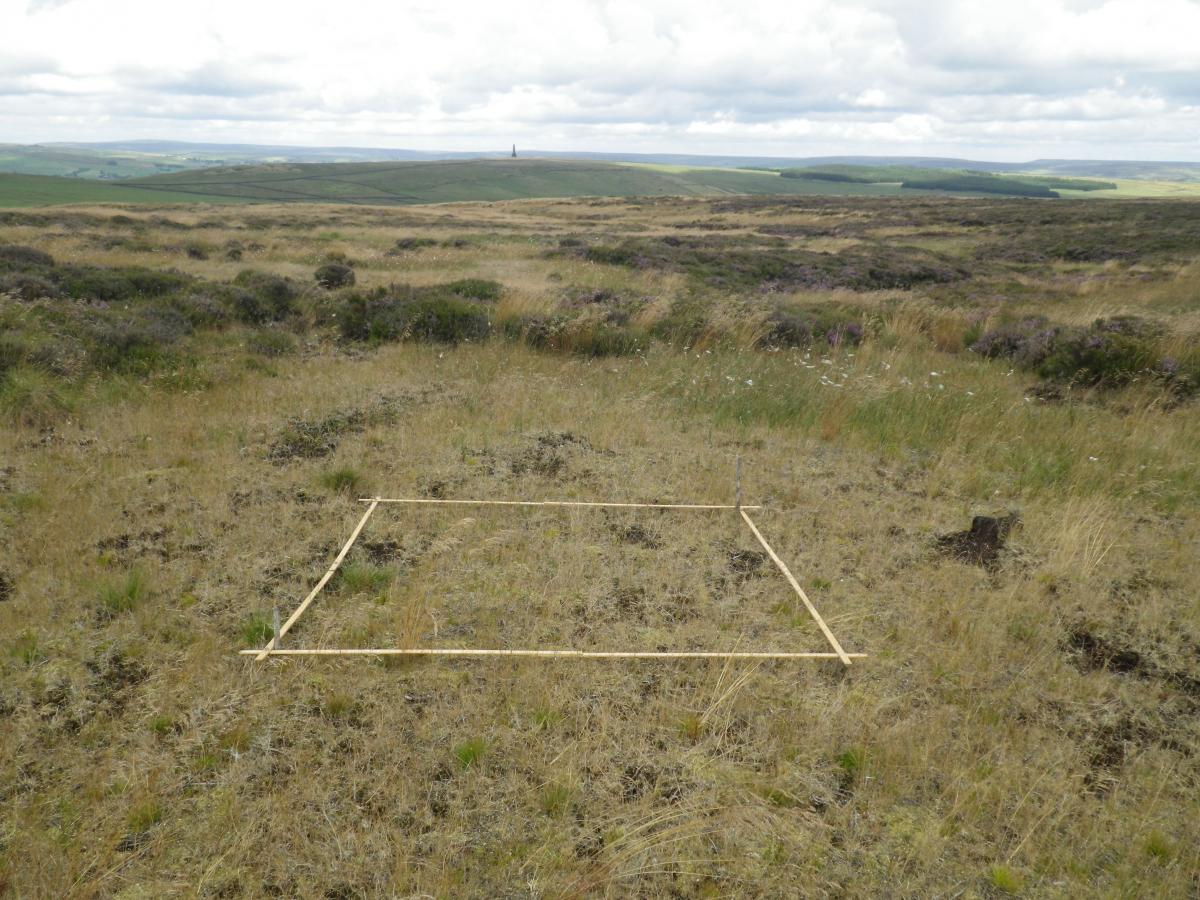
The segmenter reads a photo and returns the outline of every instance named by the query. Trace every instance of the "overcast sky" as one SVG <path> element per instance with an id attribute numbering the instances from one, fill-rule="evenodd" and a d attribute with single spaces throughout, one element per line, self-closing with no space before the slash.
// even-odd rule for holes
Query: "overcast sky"
<path id="1" fill-rule="evenodd" d="M 998 160 L 1068 157 L 1200 160 L 1200 0 L 833 0 L 725 0 L 424 2 L 373 0 L 0 0 L 0 142 L 142 138 L 492 151 L 514 142 L 526 148 L 769 155 L 878 154 L 949 155 Z"/>

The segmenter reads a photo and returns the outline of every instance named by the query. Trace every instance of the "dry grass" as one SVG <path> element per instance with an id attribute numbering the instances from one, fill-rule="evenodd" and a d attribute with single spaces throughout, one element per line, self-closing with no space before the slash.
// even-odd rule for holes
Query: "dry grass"
<path id="1" fill-rule="evenodd" d="M 1168 408 L 1140 386 L 1116 396 L 1055 404 L 1029 401 L 1021 374 L 962 353 L 954 337 L 974 313 L 903 294 L 901 309 L 879 297 L 880 316 L 861 348 L 768 353 L 713 346 L 592 360 L 499 343 L 453 348 L 400 344 L 361 353 L 318 341 L 265 371 L 244 368 L 237 347 L 212 347 L 213 386 L 198 392 L 96 387 L 68 421 L 12 427 L 0 435 L 0 570 L 14 585 L 0 608 L 0 890 L 16 896 L 863 896 L 895 895 L 1186 896 L 1197 891 L 1200 629 L 1195 406 Z M 289 611 L 328 565 L 362 508 L 330 473 L 356 472 L 379 494 L 728 502 L 735 456 L 744 458 L 746 499 L 767 505 L 757 521 L 847 648 L 872 654 L 859 665 L 514 661 L 245 660 L 236 655 L 276 605 Z M 818 632 L 735 516 L 600 511 L 379 508 L 350 557 L 353 576 L 329 586 L 284 645 L 824 649 Z M 493 276 L 511 288 L 500 302 L 510 311 L 547 311 L 562 285 L 672 299 L 685 289 L 679 277 L 546 258 L 543 247 L 485 236 L 649 228 L 709 215 L 703 203 L 546 202 L 392 210 L 260 208 L 221 211 L 230 235 L 264 244 L 262 267 L 310 274 L 321 231 L 375 280 Z M 278 463 L 266 451 L 287 420 L 368 408 L 390 396 L 399 412 L 344 435 L 329 457 Z M 984 514 L 1017 508 L 1024 518 L 995 572 L 940 556 L 934 539 Z M 475 235 L 482 244 L 383 257 L 398 234 Z M 1121 306 L 1109 294 L 1073 292 L 1062 311 Z M 56 253 L 90 254 L 80 233 L 47 238 Z M 730 313 L 746 347 L 759 323 Z M 181 221 L 204 221 L 202 211 L 164 213 Z M 1163 310 L 1145 285 L 1137 305 Z M 724 219 L 753 228 L 758 218 L 739 212 Z M 35 243 L 15 225 L 2 237 Z M 123 259 L 161 266 L 152 253 Z M 227 271 L 216 258 L 196 271 Z"/>

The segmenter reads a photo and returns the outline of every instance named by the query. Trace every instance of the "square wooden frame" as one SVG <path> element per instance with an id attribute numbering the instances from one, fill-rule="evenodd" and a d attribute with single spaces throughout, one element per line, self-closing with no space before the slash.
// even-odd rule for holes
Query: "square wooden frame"
<path id="1" fill-rule="evenodd" d="M 415 499 L 374 497 L 359 499 L 369 506 L 329 568 L 311 591 L 282 625 L 277 625 L 274 635 L 262 649 L 241 651 L 242 655 L 252 656 L 259 662 L 274 656 L 426 656 L 467 657 L 502 656 L 546 658 L 661 659 L 837 659 L 848 667 L 854 658 L 865 658 L 866 654 L 845 651 L 789 569 L 766 540 L 746 511 L 762 509 L 758 506 L 707 504 L 675 504 L 572 501 L 464 500 L 422 498 Z M 521 507 L 623 508 L 704 511 L 735 510 L 795 591 L 831 647 L 831 652 L 735 651 L 588 651 L 568 649 L 480 649 L 460 648 L 286 649 L 280 646 L 282 638 L 296 623 L 337 571 L 373 513 L 381 503 L 420 505 L 483 505 Z"/>

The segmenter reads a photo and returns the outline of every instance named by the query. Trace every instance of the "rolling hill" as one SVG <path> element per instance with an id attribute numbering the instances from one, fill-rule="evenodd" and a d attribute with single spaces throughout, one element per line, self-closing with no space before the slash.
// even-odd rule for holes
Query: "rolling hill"
<path id="1" fill-rule="evenodd" d="M 175 170 L 215 165 L 231 165 L 270 162 L 352 162 L 460 160 L 508 157 L 507 145 L 493 153 L 358 147 L 302 147 L 298 146 L 139 140 L 129 141 L 55 143 L 40 145 L 0 145 L 0 171 L 72 175 L 71 171 L 48 171 L 55 154 L 64 154 L 63 163 L 77 167 L 91 155 L 121 159 L 121 165 L 110 170 L 111 177 L 132 177 L 132 160 Z M 594 151 L 560 151 L 520 148 L 523 156 L 533 158 L 637 163 L 692 168 L 781 168 L 840 165 L 867 166 L 902 166 L 921 169 L 946 169 L 1019 174 L 1051 174 L 1063 176 L 1178 182 L 1200 182 L 1200 161 L 1180 161 L 1068 159 L 1036 159 L 1017 163 L 959 158 L 888 155 L 867 156 L 855 155 L 795 157 Z"/>
<path id="2" fill-rule="evenodd" d="M 725 195 L 898 195 L 898 184 L 844 183 L 781 177 L 778 172 L 552 159 L 476 159 L 423 162 L 324 163 L 286 163 L 216 167 L 117 181 L 12 174 L 0 175 L 0 208 L 77 203 L 297 202 L 372 205 L 404 205 L 451 202 L 598 196 L 701 197 Z"/>
<path id="3" fill-rule="evenodd" d="M 1004 194 L 1052 198 L 1056 196 L 1193 196 L 1200 191 L 1200 182 L 1163 184 L 1146 181 L 1088 182 L 1054 176 L 1004 175 L 943 169 L 830 165 L 805 169 L 746 169 L 570 159 L 518 158 L 462 160 L 317 163 L 278 163 L 209 167 L 121 180 L 22 174 L 0 174 L 0 208 L 81 203 L 328 203 L 370 205 L 405 205 L 471 201 L 585 197 L 708 197 L 724 195 L 823 195 L 878 196 L 925 195 L 982 196 Z"/>
<path id="4" fill-rule="evenodd" d="M 149 177 L 125 183 L 126 187 L 264 202 L 328 202 L 370 204 L 404 204 L 583 196 L 711 196 L 723 194 L 802 194 L 819 193 L 892 194 L 897 188 L 885 185 L 833 185 L 784 179 L 774 172 L 632 165 L 576 160 L 538 159 L 475 159 L 458 161 L 339 164 L 296 164 L 227 167 Z"/>

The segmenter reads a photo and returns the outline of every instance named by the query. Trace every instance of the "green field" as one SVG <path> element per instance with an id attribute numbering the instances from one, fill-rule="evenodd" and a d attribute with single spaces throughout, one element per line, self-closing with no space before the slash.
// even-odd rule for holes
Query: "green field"
<path id="1" fill-rule="evenodd" d="M 147 188 L 131 188 L 126 181 L 117 183 L 78 178 L 0 173 L 0 207 L 27 207 L 89 203 L 178 203 L 192 200 L 198 202 L 229 202 L 233 198 L 216 195 L 194 195 L 190 197 L 176 192 Z"/>

